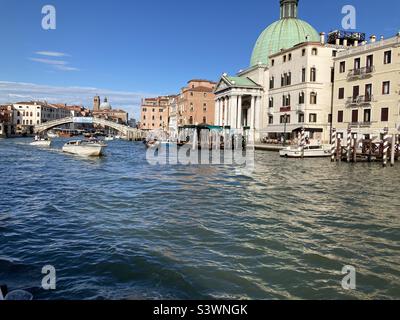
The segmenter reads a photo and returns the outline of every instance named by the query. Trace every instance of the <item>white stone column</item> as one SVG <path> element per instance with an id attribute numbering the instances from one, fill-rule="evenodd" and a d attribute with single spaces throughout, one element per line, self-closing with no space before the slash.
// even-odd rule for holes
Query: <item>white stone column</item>
<path id="1" fill-rule="evenodd" d="M 220 101 L 219 106 L 219 126 L 222 126 L 223 124 L 223 102 L 224 104 L 223 98 L 220 98 L 219 101 Z"/>
<path id="2" fill-rule="evenodd" d="M 255 129 L 258 130 L 260 129 L 260 122 L 262 118 L 261 113 L 261 98 L 259 95 L 257 98 L 256 96 L 255 113 Z"/>
<path id="3" fill-rule="evenodd" d="M 236 123 L 237 121 L 237 96 L 232 96 L 230 100 L 231 100 L 230 108 L 231 112 L 230 117 L 230 121 L 231 129 L 236 129 L 237 127 Z"/>
<path id="4" fill-rule="evenodd" d="M 220 97 L 218 100 L 217 107 L 216 118 L 216 122 L 217 126 L 220 126 L 221 125 L 221 121 L 222 105 Z"/>
<path id="5" fill-rule="evenodd" d="M 240 131 L 242 128 L 242 113 L 243 115 L 242 108 L 242 96 L 238 96 L 238 101 L 237 112 L 238 116 L 237 127 Z"/>
<path id="6" fill-rule="evenodd" d="M 252 130 L 254 129 L 255 121 L 256 112 L 255 111 L 255 107 L 256 97 L 254 96 L 252 96 L 251 101 L 250 118 L 250 122 L 249 126 Z"/>

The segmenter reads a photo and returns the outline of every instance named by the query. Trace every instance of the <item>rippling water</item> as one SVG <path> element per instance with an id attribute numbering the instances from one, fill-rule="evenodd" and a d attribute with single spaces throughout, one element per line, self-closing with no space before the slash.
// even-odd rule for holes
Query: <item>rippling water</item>
<path id="1" fill-rule="evenodd" d="M 0 281 L 13 289 L 29 289 L 37 299 L 199 299 L 227 298 L 232 299 L 387 299 L 400 298 L 400 201 L 398 195 L 400 167 L 382 169 L 379 164 L 331 164 L 327 159 L 309 160 L 280 159 L 277 153 L 256 153 L 256 172 L 250 177 L 236 175 L 229 166 L 194 166 L 152 167 L 146 163 L 144 145 L 119 141 L 111 142 L 106 157 L 99 159 L 82 159 L 61 153 L 62 140 L 50 150 L 42 150 L 31 147 L 26 139 L 0 140 Z M 42 267 L 49 264 L 57 269 L 57 290 L 49 292 L 41 289 Z M 342 269 L 346 264 L 357 268 L 357 291 L 344 291 L 341 286 Z"/>

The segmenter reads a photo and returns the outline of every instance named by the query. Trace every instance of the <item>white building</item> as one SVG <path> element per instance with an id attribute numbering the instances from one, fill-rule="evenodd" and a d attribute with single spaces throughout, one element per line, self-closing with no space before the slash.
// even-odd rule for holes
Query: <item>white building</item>
<path id="1" fill-rule="evenodd" d="M 21 102 L 13 104 L 13 121 L 16 128 L 16 134 L 29 134 L 33 133 L 33 129 L 35 125 L 39 125 L 45 122 L 67 117 L 71 117 L 71 111 L 65 108 L 53 106 L 48 104 L 44 102 Z"/>

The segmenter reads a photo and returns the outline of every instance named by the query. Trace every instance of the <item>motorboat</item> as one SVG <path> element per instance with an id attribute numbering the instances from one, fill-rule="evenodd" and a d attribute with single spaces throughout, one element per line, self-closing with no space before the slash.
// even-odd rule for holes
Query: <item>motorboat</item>
<path id="1" fill-rule="evenodd" d="M 56 132 L 50 131 L 47 133 L 48 138 L 55 139 L 53 138 L 58 138 L 58 134 L 54 133 Z"/>
<path id="2" fill-rule="evenodd" d="M 44 147 L 50 147 L 52 142 L 50 139 L 45 138 L 41 138 L 37 136 L 36 136 L 34 141 L 30 143 L 31 146 Z"/>
<path id="3" fill-rule="evenodd" d="M 106 141 L 114 141 L 115 138 L 113 136 L 109 135 L 108 135 L 103 139 Z"/>
<path id="4" fill-rule="evenodd" d="M 324 157 L 330 157 L 331 155 L 331 146 L 327 145 L 306 145 L 303 151 L 301 146 L 292 146 L 285 148 L 280 151 L 280 155 L 281 157 L 292 158 L 300 158 L 305 157 L 303 158 Z"/>
<path id="5" fill-rule="evenodd" d="M 96 140 L 85 141 L 81 140 L 75 140 L 67 143 L 62 148 L 63 152 L 76 155 L 90 157 L 99 156 L 103 155 L 104 149 L 108 146 Z"/>

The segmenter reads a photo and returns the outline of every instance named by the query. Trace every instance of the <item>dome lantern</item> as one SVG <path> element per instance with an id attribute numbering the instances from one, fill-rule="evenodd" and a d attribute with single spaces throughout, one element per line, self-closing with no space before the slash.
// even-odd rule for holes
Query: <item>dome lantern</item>
<path id="1" fill-rule="evenodd" d="M 298 4 L 299 0 L 280 0 L 280 17 L 281 19 L 292 18 L 297 18 L 298 10 Z"/>

